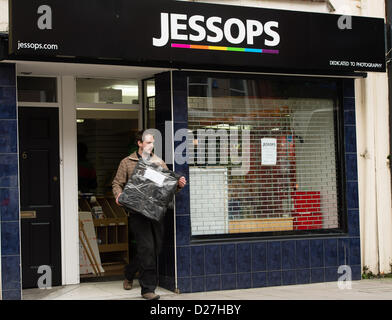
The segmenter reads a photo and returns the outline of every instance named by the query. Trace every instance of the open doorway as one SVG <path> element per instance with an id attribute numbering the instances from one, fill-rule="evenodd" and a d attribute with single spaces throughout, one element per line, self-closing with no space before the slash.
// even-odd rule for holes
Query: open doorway
<path id="1" fill-rule="evenodd" d="M 139 81 L 132 80 L 92 79 L 80 78 L 76 80 L 78 106 L 76 111 L 77 123 L 78 165 L 79 243 L 80 281 L 117 280 L 123 276 L 123 270 L 133 253 L 131 236 L 128 232 L 128 220 L 125 210 L 116 204 L 112 192 L 112 182 L 121 160 L 136 150 L 134 139 L 136 133 L 140 128 Z"/>

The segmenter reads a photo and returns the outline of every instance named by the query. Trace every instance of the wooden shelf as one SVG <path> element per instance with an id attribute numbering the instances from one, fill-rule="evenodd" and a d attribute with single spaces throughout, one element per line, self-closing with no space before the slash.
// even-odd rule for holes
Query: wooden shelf
<path id="1" fill-rule="evenodd" d="M 119 225 L 122 226 L 127 225 L 127 218 L 111 218 L 107 219 L 93 219 L 94 225 L 96 227 L 100 227 L 115 226 Z"/>
<path id="2" fill-rule="evenodd" d="M 117 243 L 115 244 L 104 244 L 98 245 L 99 251 L 102 252 L 113 252 L 124 251 L 128 251 L 128 243 Z"/>
<path id="3" fill-rule="evenodd" d="M 102 208 L 105 219 L 95 219 L 93 216 L 93 221 L 97 239 L 99 239 L 98 245 L 102 266 L 105 271 L 101 276 L 108 276 L 123 273 L 123 267 L 129 262 L 128 243 L 128 218 L 125 210 L 117 205 L 113 197 L 96 196 L 97 201 Z M 79 198 L 79 211 L 87 211 L 91 212 L 91 206 L 88 199 L 84 198 Z"/>
<path id="4" fill-rule="evenodd" d="M 255 232 L 278 231 L 289 230 L 293 230 L 293 222 L 294 218 L 289 217 L 285 218 L 269 218 L 251 219 L 229 220 L 229 233 L 238 233 Z"/>

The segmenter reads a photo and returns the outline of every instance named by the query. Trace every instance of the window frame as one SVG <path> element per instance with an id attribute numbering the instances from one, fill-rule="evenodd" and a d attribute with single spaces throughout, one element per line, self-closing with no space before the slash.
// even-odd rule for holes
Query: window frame
<path id="1" fill-rule="evenodd" d="M 228 79 L 233 78 L 239 78 L 245 80 L 253 80 L 270 79 L 278 80 L 283 78 L 288 80 L 298 82 L 311 81 L 325 81 L 326 79 L 335 82 L 337 95 L 334 99 L 334 119 L 335 141 L 336 177 L 336 186 L 337 200 L 337 209 L 339 228 L 323 229 L 293 230 L 287 231 L 274 231 L 224 234 L 192 235 L 191 223 L 189 227 L 191 244 L 206 243 L 212 242 L 255 241 L 273 239 L 299 239 L 304 238 L 348 236 L 348 216 L 346 194 L 346 179 L 345 152 L 344 119 L 344 107 L 343 102 L 344 98 L 343 89 L 343 78 L 333 77 L 314 77 L 282 75 L 271 75 L 251 74 L 216 72 L 208 72 L 186 71 L 184 74 L 187 80 L 191 76 L 198 76 Z M 187 87 L 187 99 L 189 95 L 188 86 Z"/>

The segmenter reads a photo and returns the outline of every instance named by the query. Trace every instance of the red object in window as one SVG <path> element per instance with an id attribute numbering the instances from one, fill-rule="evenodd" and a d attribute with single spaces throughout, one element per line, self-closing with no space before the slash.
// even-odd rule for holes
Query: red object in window
<path id="1" fill-rule="evenodd" d="M 294 201 L 294 207 L 295 213 L 293 214 L 294 220 L 294 230 L 322 229 L 322 217 L 320 205 L 321 201 L 320 192 L 318 191 L 296 191 L 292 193 L 292 197 Z"/>

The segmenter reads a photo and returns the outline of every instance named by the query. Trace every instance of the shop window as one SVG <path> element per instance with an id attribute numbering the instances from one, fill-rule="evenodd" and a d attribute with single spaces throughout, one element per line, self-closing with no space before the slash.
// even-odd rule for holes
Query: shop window
<path id="1" fill-rule="evenodd" d="M 18 97 L 18 102 L 28 102 L 49 103 L 53 103 L 57 102 L 57 79 L 54 77 L 32 77 L 21 76 L 17 77 Z"/>
<path id="2" fill-rule="evenodd" d="M 126 104 L 130 105 L 135 104 L 139 104 L 139 89 L 137 80 L 126 80 L 104 79 L 80 78 L 76 79 L 77 101 L 80 104 L 89 104 L 93 103 L 98 104 Z"/>
<path id="3" fill-rule="evenodd" d="M 193 236 L 274 232 L 293 232 L 307 230 L 335 230 L 341 228 L 339 216 L 338 170 L 337 109 L 337 83 L 332 80 L 302 80 L 269 78 L 254 80 L 214 78 L 198 78 L 198 83 L 216 84 L 210 87 L 210 94 L 193 89 L 189 79 L 188 114 L 188 159 L 190 167 L 190 193 L 191 227 Z"/>

